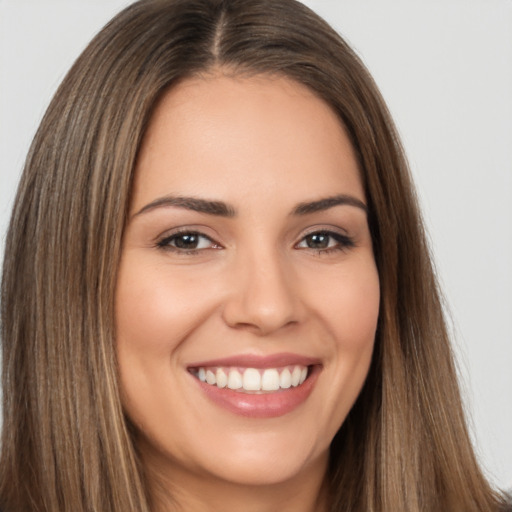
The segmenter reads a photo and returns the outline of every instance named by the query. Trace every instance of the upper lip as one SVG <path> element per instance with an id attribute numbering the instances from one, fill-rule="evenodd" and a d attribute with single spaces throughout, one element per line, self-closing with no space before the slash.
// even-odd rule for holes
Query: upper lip
<path id="1" fill-rule="evenodd" d="M 242 354 L 221 358 L 196 362 L 188 365 L 188 368 L 211 367 L 234 367 L 257 368 L 273 368 L 287 366 L 298 365 L 307 366 L 320 364 L 320 359 L 303 355 L 290 353 L 277 353 L 269 355 Z"/>

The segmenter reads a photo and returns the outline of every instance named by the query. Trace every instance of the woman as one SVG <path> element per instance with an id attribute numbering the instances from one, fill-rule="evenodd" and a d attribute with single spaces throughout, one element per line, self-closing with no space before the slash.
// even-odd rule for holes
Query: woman
<path id="1" fill-rule="evenodd" d="M 391 120 L 370 75 L 347 45 L 319 18 L 295 1 L 181 1 L 152 0 L 135 3 L 118 16 L 93 40 L 65 79 L 48 110 L 32 145 L 18 194 L 7 241 L 2 288 L 4 418 L 0 486 L 0 501 L 3 511 L 62 510 L 319 510 L 501 510 L 505 503 L 488 485 L 477 466 L 466 429 L 438 293 L 408 170 Z"/>

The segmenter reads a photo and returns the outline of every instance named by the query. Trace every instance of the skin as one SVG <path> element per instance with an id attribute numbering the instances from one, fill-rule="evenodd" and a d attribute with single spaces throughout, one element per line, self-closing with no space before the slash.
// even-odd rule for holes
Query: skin
<path id="1" fill-rule="evenodd" d="M 156 510 L 173 510 L 202 511 L 326 511 L 326 472 L 330 442 L 355 401 L 367 375 L 372 354 L 379 307 L 379 282 L 364 205 L 365 197 L 354 152 L 340 122 L 330 107 L 305 87 L 286 78 L 261 76 L 242 78 L 219 73 L 183 81 L 165 94 L 153 115 L 137 163 L 131 206 L 125 232 L 116 296 L 117 346 L 124 408 L 139 432 L 139 446 L 148 472 Z M 242 354 L 267 355 L 284 352 L 318 358 L 320 373 L 307 400 L 289 413 L 274 418 L 248 418 L 221 407 L 207 397 L 187 368 L 194 362 Z M 228 203 L 232 216 L 216 215 L 158 201 L 171 194 Z M 308 213 L 296 214 L 297 205 L 344 194 L 355 204 L 340 204 Z M 176 229 L 203 233 L 199 247 L 192 251 L 175 248 L 182 238 L 172 237 Z M 313 244 L 310 234 L 318 231 L 335 233 L 324 238 L 326 247 Z"/>

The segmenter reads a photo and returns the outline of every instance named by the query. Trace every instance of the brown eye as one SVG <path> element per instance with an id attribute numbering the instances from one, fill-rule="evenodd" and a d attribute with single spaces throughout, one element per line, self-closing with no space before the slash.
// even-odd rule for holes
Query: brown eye
<path id="1" fill-rule="evenodd" d="M 314 233 L 305 237 L 305 241 L 308 248 L 315 249 L 323 249 L 328 248 L 332 237 L 326 233 Z"/>
<path id="2" fill-rule="evenodd" d="M 198 235 L 193 233 L 189 234 L 184 234 L 175 236 L 173 240 L 173 244 L 176 248 L 185 249 L 197 249 L 200 239 Z"/>
<path id="3" fill-rule="evenodd" d="M 300 249 L 309 249 L 319 251 L 343 250 L 354 246 L 353 240 L 349 237 L 336 232 L 326 231 L 317 231 L 309 234 L 302 239 L 296 247 Z"/>
<path id="4" fill-rule="evenodd" d="M 206 235 L 196 232 L 179 232 L 181 233 L 176 233 L 162 239 L 157 245 L 161 248 L 180 251 L 193 251 L 214 248 L 218 248 L 220 247 L 208 237 Z"/>

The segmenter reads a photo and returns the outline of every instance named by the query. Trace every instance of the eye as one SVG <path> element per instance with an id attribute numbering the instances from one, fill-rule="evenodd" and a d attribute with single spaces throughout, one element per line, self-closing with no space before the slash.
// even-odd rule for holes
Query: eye
<path id="1" fill-rule="evenodd" d="M 207 236 L 201 233 L 193 231 L 183 231 L 181 232 L 175 233 L 160 240 L 156 245 L 160 248 L 167 249 L 187 253 L 212 248 L 217 249 L 221 247 Z"/>
<path id="2" fill-rule="evenodd" d="M 316 231 L 305 236 L 296 246 L 298 249 L 309 249 L 321 252 L 328 252 L 338 250 L 344 250 L 354 246 L 354 241 L 349 237 L 336 232 L 328 231 Z"/>

